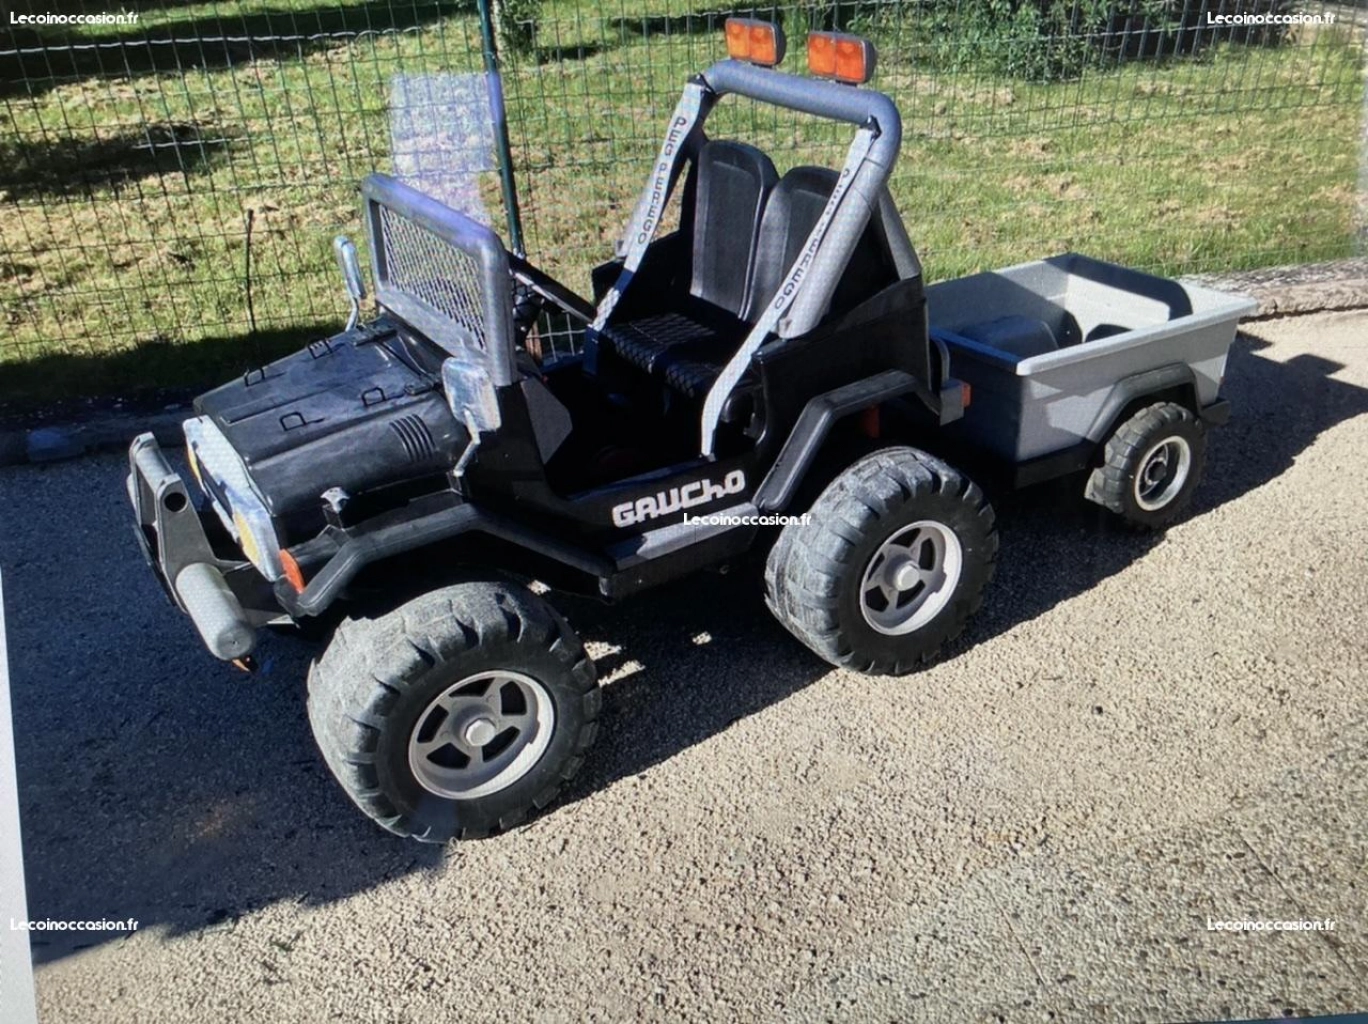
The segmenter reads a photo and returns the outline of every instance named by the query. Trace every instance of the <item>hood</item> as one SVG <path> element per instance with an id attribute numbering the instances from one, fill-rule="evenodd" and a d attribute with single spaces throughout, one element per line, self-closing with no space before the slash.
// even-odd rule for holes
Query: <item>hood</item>
<path id="1" fill-rule="evenodd" d="M 453 466 L 468 438 L 448 407 L 435 366 L 389 328 L 366 327 L 311 343 L 308 347 L 209 392 L 195 401 L 196 412 L 209 418 L 237 452 L 272 517 L 321 508 L 321 494 L 335 486 L 355 495 L 383 486 L 443 472 Z"/>

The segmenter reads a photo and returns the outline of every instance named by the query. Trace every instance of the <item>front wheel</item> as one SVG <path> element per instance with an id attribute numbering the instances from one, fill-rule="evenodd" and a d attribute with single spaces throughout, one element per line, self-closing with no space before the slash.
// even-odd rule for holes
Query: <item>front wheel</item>
<path id="1" fill-rule="evenodd" d="M 766 569 L 767 603 L 785 627 L 827 662 L 874 674 L 904 675 L 930 659 L 946 642 L 958 635 L 981 603 L 983 591 L 993 574 L 998 543 L 994 514 L 982 491 L 949 465 L 913 448 L 889 448 L 870 454 L 847 468 L 816 500 L 806 522 L 790 522 L 772 549 Z"/>
<path id="2" fill-rule="evenodd" d="M 1202 422 L 1188 409 L 1173 402 L 1159 402 L 1138 410 L 1115 430 L 1106 442 L 1102 462 L 1089 477 L 1085 497 L 1111 510 L 1129 526 L 1141 530 L 1161 528 L 1173 522 L 1188 504 L 1203 472 L 1207 438 Z"/>
<path id="3" fill-rule="evenodd" d="M 319 747 L 331 771 L 357 807 L 389 831 L 429 842 L 478 837 L 519 824 L 528 814 L 547 805 L 577 771 L 596 734 L 600 700 L 594 668 L 577 636 L 551 606 L 520 586 L 483 582 L 454 585 L 422 596 L 375 620 L 348 619 L 339 626 L 330 645 L 310 671 L 309 717 Z"/>

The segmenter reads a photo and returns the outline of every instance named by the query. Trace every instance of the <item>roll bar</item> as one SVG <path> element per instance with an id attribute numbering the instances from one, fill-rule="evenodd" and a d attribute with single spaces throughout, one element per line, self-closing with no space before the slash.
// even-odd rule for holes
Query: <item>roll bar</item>
<path id="1" fill-rule="evenodd" d="M 718 62 L 687 84 L 657 159 L 651 180 L 641 195 L 624 238 L 623 263 L 616 282 L 601 298 L 590 332 L 590 354 L 593 334 L 604 326 L 639 265 L 672 190 L 681 160 L 693 154 L 701 126 L 720 97 L 733 93 L 768 104 L 857 126 L 857 130 L 837 185 L 798 258 L 764 312 L 713 384 L 702 409 L 700 451 L 711 458 L 721 409 L 754 354 L 773 332 L 782 337 L 800 336 L 818 324 L 870 216 L 884 217 L 893 213 L 886 186 L 901 146 L 902 124 L 896 106 L 886 95 L 829 81 L 800 77 L 730 59 Z M 920 272 L 904 230 L 889 236 L 900 274 Z"/>
<path id="2" fill-rule="evenodd" d="M 885 94 L 821 79 L 807 78 L 730 59 L 717 62 L 700 77 L 714 102 L 728 92 L 805 114 L 848 123 L 873 137 L 856 168 L 846 196 L 807 279 L 798 290 L 778 332 L 783 338 L 800 335 L 812 329 L 822 316 L 869 216 L 884 218 L 885 212 L 891 213 L 886 186 L 901 147 L 902 123 L 895 103 Z M 909 242 L 904 247 L 905 233 L 899 228 L 889 240 L 896 251 L 900 271 L 917 267 Z"/>
<path id="3" fill-rule="evenodd" d="M 902 127 L 899 112 L 890 97 L 876 91 L 819 79 L 799 76 L 728 59 L 716 63 L 701 76 L 709 89 L 719 96 L 731 93 L 800 112 L 862 126 L 873 122 L 878 125 L 879 139 L 869 153 L 869 159 L 891 171 L 901 145 Z"/>

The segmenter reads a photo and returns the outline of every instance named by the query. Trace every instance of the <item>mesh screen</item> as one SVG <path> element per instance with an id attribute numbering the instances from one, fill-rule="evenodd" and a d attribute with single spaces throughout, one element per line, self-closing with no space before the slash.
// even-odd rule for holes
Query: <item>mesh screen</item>
<path id="1" fill-rule="evenodd" d="M 381 288 L 406 294 L 421 301 L 451 321 L 475 344 L 482 349 L 486 346 L 485 322 L 480 265 L 474 258 L 443 240 L 422 226 L 380 205 L 379 211 L 385 269 Z"/>

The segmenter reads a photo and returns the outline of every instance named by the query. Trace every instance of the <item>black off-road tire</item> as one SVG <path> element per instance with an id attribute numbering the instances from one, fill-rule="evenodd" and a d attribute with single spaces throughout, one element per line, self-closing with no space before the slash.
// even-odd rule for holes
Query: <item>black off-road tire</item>
<path id="1" fill-rule="evenodd" d="M 360 809 L 388 831 L 427 842 L 479 838 L 520 824 L 530 813 L 549 804 L 581 766 L 597 732 L 601 698 L 594 667 L 577 635 L 549 604 L 519 585 L 472 581 L 435 590 L 375 619 L 347 619 L 339 625 L 328 648 L 310 668 L 308 710 L 314 736 L 331 772 Z M 409 739 L 434 700 L 455 684 L 477 674 L 495 671 L 516 672 L 535 680 L 548 693 L 555 711 L 550 742 L 535 763 L 505 789 L 470 799 L 451 799 L 432 792 L 421 783 L 409 765 Z"/>
<path id="2" fill-rule="evenodd" d="M 1102 463 L 1091 472 L 1084 494 L 1088 499 L 1114 512 L 1126 525 L 1139 530 L 1159 529 L 1174 522 L 1190 502 L 1204 469 L 1207 440 L 1204 424 L 1187 407 L 1171 402 L 1159 402 L 1140 409 L 1118 426 L 1105 443 Z M 1187 463 L 1180 485 L 1157 493 L 1163 500 L 1157 507 L 1149 508 L 1142 503 L 1146 468 L 1157 449 L 1170 440 L 1181 451 L 1185 446 Z"/>
<path id="3" fill-rule="evenodd" d="M 766 602 L 780 623 L 828 663 L 872 674 L 903 675 L 928 662 L 945 644 L 960 634 L 971 615 L 981 607 L 983 592 L 995 572 L 998 543 L 993 510 L 979 487 L 946 463 L 916 449 L 898 447 L 879 450 L 852 464 L 823 491 L 809 511 L 809 521 L 789 523 L 771 550 L 765 572 Z M 930 620 L 911 632 L 891 636 L 875 629 L 864 616 L 861 588 L 875 555 L 889 539 L 921 521 L 933 522 L 953 533 L 963 557 L 957 580 L 943 606 Z"/>

